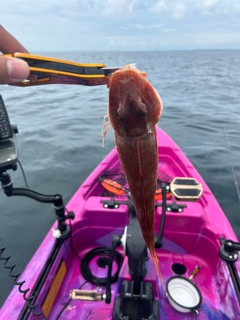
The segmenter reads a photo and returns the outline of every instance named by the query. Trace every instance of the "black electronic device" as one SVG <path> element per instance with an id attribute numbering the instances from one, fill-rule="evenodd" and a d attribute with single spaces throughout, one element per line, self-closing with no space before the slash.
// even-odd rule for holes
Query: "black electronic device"
<path id="1" fill-rule="evenodd" d="M 15 165 L 18 159 L 17 151 L 17 147 L 15 133 L 19 132 L 18 131 L 16 126 L 12 126 L 10 123 L 6 107 L 2 98 L 0 94 L 0 168 L 10 168 Z"/>
<path id="2" fill-rule="evenodd" d="M 0 96 L 0 141 L 8 139 L 12 137 L 13 135 L 13 130 L 9 120 L 8 114 L 3 100 L 1 94 Z"/>

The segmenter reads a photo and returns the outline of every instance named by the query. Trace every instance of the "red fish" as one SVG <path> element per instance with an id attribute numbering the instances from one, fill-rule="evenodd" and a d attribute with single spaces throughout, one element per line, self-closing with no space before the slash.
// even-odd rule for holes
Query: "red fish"
<path id="1" fill-rule="evenodd" d="M 147 74 L 138 70 L 129 65 L 113 73 L 109 80 L 108 86 L 109 90 L 109 103 L 108 114 L 110 127 L 103 132 L 103 138 L 111 126 L 115 132 L 115 139 L 119 157 L 129 188 L 144 240 L 152 256 L 154 263 L 159 275 L 161 275 L 157 257 L 154 247 L 154 201 L 156 188 L 158 165 L 158 154 L 156 136 L 156 125 L 160 118 L 163 108 L 161 99 L 158 93 L 146 79 Z"/>

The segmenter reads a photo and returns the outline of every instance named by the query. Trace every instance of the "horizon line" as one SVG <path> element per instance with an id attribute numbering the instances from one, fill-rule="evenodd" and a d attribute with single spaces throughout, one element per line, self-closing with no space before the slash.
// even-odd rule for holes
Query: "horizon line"
<path id="1" fill-rule="evenodd" d="M 132 50 L 96 50 L 93 49 L 89 50 L 80 50 L 82 49 L 76 50 L 31 50 L 32 53 L 37 52 L 35 51 L 46 52 L 179 52 L 186 51 L 190 52 L 197 51 L 240 51 L 240 49 L 239 48 L 229 49 L 231 48 L 216 49 L 210 48 L 208 49 L 164 49 L 146 50 L 140 50 L 136 49 Z"/>

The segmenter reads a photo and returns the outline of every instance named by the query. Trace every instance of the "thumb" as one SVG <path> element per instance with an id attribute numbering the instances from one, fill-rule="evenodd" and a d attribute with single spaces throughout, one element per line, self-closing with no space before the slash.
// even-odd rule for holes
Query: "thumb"
<path id="1" fill-rule="evenodd" d="M 0 56 L 0 84 L 12 84 L 23 81 L 24 80 L 28 78 L 29 74 L 29 68 L 28 64 L 24 61 L 19 59 L 8 57 L 1 55 Z"/>

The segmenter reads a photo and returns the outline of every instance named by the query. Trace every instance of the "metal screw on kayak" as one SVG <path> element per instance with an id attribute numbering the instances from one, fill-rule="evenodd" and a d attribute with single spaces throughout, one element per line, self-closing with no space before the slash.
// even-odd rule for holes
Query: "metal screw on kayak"
<path id="1" fill-rule="evenodd" d="M 233 255 L 230 254 L 228 257 L 230 258 L 228 259 L 233 259 Z"/>
<path id="2" fill-rule="evenodd" d="M 169 207 L 167 207 L 167 211 L 171 211 L 171 208 Z"/>
<path id="3" fill-rule="evenodd" d="M 184 211 L 180 208 L 179 207 L 178 212 L 181 212 Z"/>
<path id="4" fill-rule="evenodd" d="M 104 208 L 107 208 L 109 206 L 106 204 L 104 204 Z"/>
<path id="5" fill-rule="evenodd" d="M 115 203 L 114 208 L 118 208 L 119 206 L 120 205 L 116 204 Z"/>

